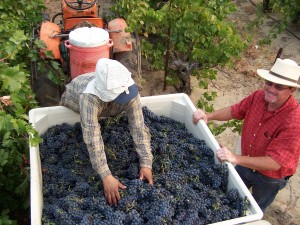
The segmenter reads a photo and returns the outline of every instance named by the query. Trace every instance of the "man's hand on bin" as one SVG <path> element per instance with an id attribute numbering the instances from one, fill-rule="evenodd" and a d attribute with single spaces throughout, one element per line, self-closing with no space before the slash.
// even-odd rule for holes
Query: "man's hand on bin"
<path id="1" fill-rule="evenodd" d="M 221 162 L 225 162 L 225 161 L 227 162 L 234 163 L 235 165 L 236 161 L 236 155 L 233 153 L 227 148 L 220 144 L 220 146 L 221 148 L 216 151 L 216 155 L 219 161 Z"/>
<path id="2" fill-rule="evenodd" d="M 206 123 L 208 122 L 206 114 L 201 110 L 200 109 L 196 110 L 193 114 L 193 123 L 196 124 L 197 124 L 199 120 L 203 119 L 205 122 Z"/>

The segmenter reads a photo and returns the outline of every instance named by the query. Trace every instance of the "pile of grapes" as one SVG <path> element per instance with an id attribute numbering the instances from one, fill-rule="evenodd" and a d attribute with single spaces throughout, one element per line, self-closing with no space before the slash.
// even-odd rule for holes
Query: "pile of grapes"
<path id="1" fill-rule="evenodd" d="M 187 130 L 183 124 L 163 116 L 158 116 L 145 107 L 143 107 L 145 122 L 150 131 L 152 151 L 154 157 L 153 166 L 154 187 L 139 179 L 139 159 L 134 149 L 134 145 L 129 131 L 127 118 L 124 114 L 116 118 L 105 118 L 100 121 L 103 140 L 105 144 L 105 150 L 109 167 L 113 175 L 128 188 L 120 191 L 122 198 L 117 207 L 107 205 L 103 192 L 101 178 L 92 168 L 86 146 L 83 140 L 81 128 L 79 122 L 73 126 L 66 124 L 57 125 L 49 128 L 42 136 L 44 140 L 40 147 L 40 151 L 42 166 L 43 188 L 43 196 L 44 202 L 42 220 L 43 224 L 114 225 L 135 225 L 144 224 L 153 225 L 168 224 L 172 225 L 209 224 L 243 216 L 249 205 L 249 201 L 240 197 L 235 187 L 227 191 L 228 173 L 227 165 L 215 164 L 213 151 L 207 147 L 204 141 L 196 139 Z"/>

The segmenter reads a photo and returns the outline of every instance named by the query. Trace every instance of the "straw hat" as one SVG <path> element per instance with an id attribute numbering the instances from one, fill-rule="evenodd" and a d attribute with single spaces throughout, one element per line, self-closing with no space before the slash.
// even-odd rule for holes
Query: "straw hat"
<path id="1" fill-rule="evenodd" d="M 131 78 L 131 74 L 128 69 L 119 62 L 115 60 L 104 58 L 98 60 L 96 65 L 95 78 L 91 81 L 90 81 L 85 90 L 84 93 L 90 93 L 95 95 L 99 97 L 102 101 L 107 102 L 113 101 L 117 99 L 116 103 L 124 103 L 128 102 L 138 94 L 138 87 L 134 84 L 134 80 Z"/>
<path id="2" fill-rule="evenodd" d="M 272 67 L 270 71 L 263 69 L 258 69 L 257 72 L 260 76 L 266 80 L 270 81 L 277 84 L 280 84 L 292 87 L 300 88 L 300 66 L 294 61 L 290 59 L 283 59 L 277 58 L 275 63 Z"/>

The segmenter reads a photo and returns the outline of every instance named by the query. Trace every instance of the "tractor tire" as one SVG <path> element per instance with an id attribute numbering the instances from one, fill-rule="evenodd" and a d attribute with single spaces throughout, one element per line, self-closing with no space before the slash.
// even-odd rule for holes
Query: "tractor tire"
<path id="1" fill-rule="evenodd" d="M 114 53 L 114 54 L 113 58 L 121 63 L 132 73 L 132 77 L 135 82 L 139 87 L 140 91 L 142 88 L 142 80 L 141 61 L 141 52 L 140 43 L 139 39 L 137 35 L 132 35 L 132 51 L 127 51 Z"/>
<path id="2" fill-rule="evenodd" d="M 47 71 L 43 72 L 38 72 L 36 68 L 36 66 L 33 71 L 35 72 L 32 75 L 32 87 L 36 97 L 35 98 L 39 105 L 39 106 L 44 107 L 55 106 L 59 105 L 59 103 L 62 92 L 61 88 L 56 84 L 48 78 L 48 76 Z M 46 65 L 47 68 L 50 65 Z"/>

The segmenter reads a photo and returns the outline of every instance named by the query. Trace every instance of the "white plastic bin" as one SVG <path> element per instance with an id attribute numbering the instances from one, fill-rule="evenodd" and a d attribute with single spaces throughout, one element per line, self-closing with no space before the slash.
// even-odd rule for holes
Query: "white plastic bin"
<path id="1" fill-rule="evenodd" d="M 166 95 L 143 97 L 141 99 L 143 106 L 146 106 L 157 115 L 163 115 L 185 124 L 187 129 L 196 137 L 205 141 L 208 146 L 214 151 L 218 149 L 219 145 L 207 126 L 204 121 L 200 120 L 196 126 L 192 122 L 192 114 L 196 109 L 189 97 L 185 94 L 170 94 Z M 50 127 L 54 125 L 63 123 L 74 124 L 80 120 L 79 115 L 68 109 L 61 106 L 55 107 L 48 107 L 33 109 L 29 112 L 29 116 L 30 122 L 37 131 L 42 134 Z M 31 225 L 41 225 L 43 202 L 41 165 L 39 153 L 39 147 L 30 147 L 30 160 L 31 164 L 30 177 L 30 187 L 31 221 Z M 247 188 L 244 184 L 234 168 L 232 164 L 228 163 L 229 173 L 228 188 L 236 188 L 242 197 L 247 196 L 250 201 L 250 207 L 248 208 L 246 216 L 220 222 L 213 224 L 224 225 L 243 224 L 259 220 L 263 217 L 263 213 Z M 216 163 L 219 163 L 216 158 Z"/>

